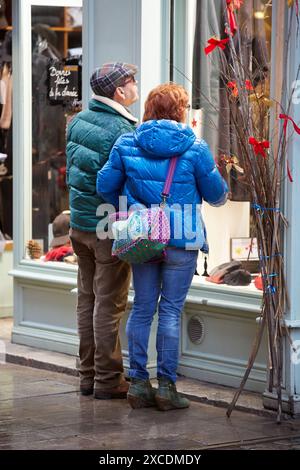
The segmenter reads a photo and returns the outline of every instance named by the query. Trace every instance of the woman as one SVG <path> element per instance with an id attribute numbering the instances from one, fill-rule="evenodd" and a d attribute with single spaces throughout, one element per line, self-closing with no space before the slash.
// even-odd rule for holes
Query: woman
<path id="1" fill-rule="evenodd" d="M 196 267 L 199 249 L 206 250 L 205 229 L 200 211 L 202 198 L 212 205 L 221 205 L 225 203 L 228 189 L 225 182 L 218 171 L 207 145 L 204 141 L 196 138 L 192 129 L 185 124 L 188 106 L 188 95 L 184 88 L 173 83 L 160 85 L 151 91 L 146 101 L 143 122 L 133 134 L 126 134 L 120 137 L 111 151 L 109 160 L 98 174 L 97 181 L 97 190 L 107 202 L 117 205 L 120 192 L 127 197 L 128 207 L 141 203 L 147 207 L 160 202 L 170 160 L 175 155 L 178 159 L 167 204 L 176 208 L 172 212 L 171 237 L 166 257 L 160 264 L 132 264 L 135 295 L 133 307 L 127 323 L 126 331 L 128 338 L 131 383 L 127 397 L 131 407 L 136 408 L 156 405 L 161 410 L 184 408 L 189 407 L 189 401 L 176 392 L 176 372 L 178 363 L 180 316 Z M 146 367 L 147 363 L 147 350 L 151 324 L 158 306 L 157 355 L 157 374 L 159 387 L 155 394 L 152 388 Z"/>

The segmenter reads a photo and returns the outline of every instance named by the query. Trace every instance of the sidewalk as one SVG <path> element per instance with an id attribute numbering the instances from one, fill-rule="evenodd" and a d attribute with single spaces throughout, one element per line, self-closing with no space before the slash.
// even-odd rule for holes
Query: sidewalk
<path id="1" fill-rule="evenodd" d="M 84 397 L 78 393 L 78 378 L 64 374 L 6 363 L 0 365 L 0 450 L 30 449 L 35 450 L 61 449 L 80 450 L 95 449 L 99 451 L 118 450 L 167 450 L 244 449 L 268 449 L 277 450 L 300 449 L 300 420 L 289 419 L 277 425 L 272 417 L 258 416 L 254 414 L 234 411 L 230 419 L 226 418 L 225 409 L 193 401 L 189 409 L 161 412 L 154 408 L 132 410 L 126 400 L 95 400 L 92 396 Z"/>
<path id="2" fill-rule="evenodd" d="M 16 364 L 23 365 L 40 369 L 77 376 L 76 363 L 76 357 L 65 354 L 58 353 L 15 344 L 10 342 L 13 321 L 10 317 L 5 319 L 0 319 L 0 340 L 4 341 L 6 349 L 6 362 Z M 220 407 L 227 407 L 235 393 L 235 389 L 227 387 L 182 377 L 178 377 L 177 387 L 179 391 L 189 398 L 195 401 Z M 257 414 L 263 416 L 269 416 L 275 419 L 276 415 L 273 411 L 267 410 L 262 406 L 262 399 L 260 394 L 249 392 L 243 392 L 238 401 L 236 408 L 238 410 Z M 153 386 L 157 382 L 153 379 Z"/>
<path id="3" fill-rule="evenodd" d="M 154 408 L 148 409 L 132 410 L 126 400 L 95 400 L 92 396 L 82 397 L 78 391 L 78 380 L 75 367 L 76 357 L 11 344 L 10 339 L 12 319 L 0 320 L 0 339 L 6 343 L 7 360 L 5 364 L 0 364 L 0 451 L 6 449 L 96 449 L 100 450 L 125 449 L 185 450 L 224 449 L 300 449 L 300 421 L 286 417 L 280 426 L 276 424 L 275 413 L 262 409 L 260 394 L 244 392 L 239 401 L 239 410 L 234 411 L 230 419 L 226 417 L 225 408 L 233 395 L 234 389 L 209 384 L 180 377 L 177 388 L 192 400 L 190 409 L 161 412 Z"/>

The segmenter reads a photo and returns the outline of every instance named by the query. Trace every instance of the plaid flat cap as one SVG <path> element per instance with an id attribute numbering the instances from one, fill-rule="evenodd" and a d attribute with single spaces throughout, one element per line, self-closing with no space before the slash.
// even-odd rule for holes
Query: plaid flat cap
<path id="1" fill-rule="evenodd" d="M 133 76 L 137 73 L 138 69 L 136 65 L 125 63 L 116 62 L 114 63 L 105 63 L 100 67 L 95 70 L 91 76 L 90 80 L 90 84 L 93 91 L 96 95 L 109 97 L 110 99 L 113 95 L 117 87 L 122 85 L 127 78 Z"/>

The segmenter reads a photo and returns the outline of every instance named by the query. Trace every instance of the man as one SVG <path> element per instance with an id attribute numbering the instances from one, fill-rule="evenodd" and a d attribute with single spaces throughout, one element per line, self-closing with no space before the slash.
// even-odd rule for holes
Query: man
<path id="1" fill-rule="evenodd" d="M 126 307 L 130 278 L 129 265 L 111 256 L 112 239 L 98 239 L 96 235 L 96 227 L 100 219 L 96 214 L 97 207 L 104 202 L 96 193 L 96 178 L 98 170 L 106 163 L 111 149 L 118 137 L 123 134 L 134 130 L 137 119 L 131 115 L 127 108 L 138 99 L 137 83 L 134 77 L 137 72 L 137 66 L 119 62 L 106 64 L 95 70 L 90 79 L 90 84 L 94 94 L 89 103 L 89 109 L 79 113 L 69 124 L 67 135 L 67 181 L 70 193 L 71 226 L 70 237 L 74 250 L 78 258 L 78 287 L 77 314 L 80 366 L 79 364 L 80 391 L 83 396 L 93 394 L 96 399 L 126 398 L 128 385 L 124 378 L 122 358 L 119 335 L 119 324 Z"/>

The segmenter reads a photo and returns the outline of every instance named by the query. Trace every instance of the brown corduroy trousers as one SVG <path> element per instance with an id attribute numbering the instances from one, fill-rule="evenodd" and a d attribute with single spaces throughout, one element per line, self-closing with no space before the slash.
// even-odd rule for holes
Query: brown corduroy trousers
<path id="1" fill-rule="evenodd" d="M 119 334 L 119 327 L 122 316 L 125 312 L 130 280 L 130 266 L 118 259 L 111 256 L 112 240 L 108 239 L 102 240 L 98 239 L 95 233 L 86 232 L 70 229 L 70 237 L 74 251 L 78 258 L 78 284 L 77 317 L 79 340 L 79 354 L 80 358 L 79 373 L 81 386 L 86 387 L 94 386 L 96 390 L 108 390 L 117 386 L 124 380 L 122 355 Z"/>

